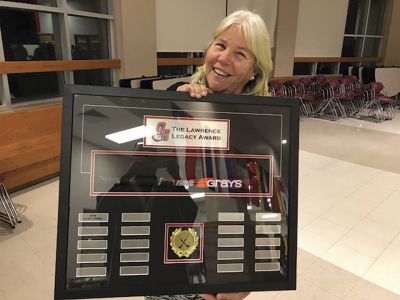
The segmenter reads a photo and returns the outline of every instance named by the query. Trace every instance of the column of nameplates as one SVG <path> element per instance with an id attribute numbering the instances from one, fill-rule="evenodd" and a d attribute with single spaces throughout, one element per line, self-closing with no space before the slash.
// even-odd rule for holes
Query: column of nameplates
<path id="1" fill-rule="evenodd" d="M 121 230 L 121 243 L 120 264 L 121 262 L 120 271 L 120 276 L 144 276 L 149 275 L 149 267 L 150 227 L 150 220 L 151 216 L 150 213 L 122 213 L 121 218 L 122 223 Z"/>
<path id="2" fill-rule="evenodd" d="M 220 212 L 218 215 L 218 222 L 228 222 L 223 225 L 218 225 L 218 241 L 217 264 L 217 273 L 234 273 L 243 272 L 244 268 L 244 213 L 226 213 Z"/>
<path id="3" fill-rule="evenodd" d="M 78 232 L 77 251 L 78 249 L 77 260 L 76 277 L 104 277 L 107 273 L 107 253 L 108 243 L 107 239 L 108 235 L 108 225 L 109 217 L 108 213 L 80 213 L 78 217 Z"/>
<path id="4" fill-rule="evenodd" d="M 266 213 L 256 213 L 256 236 L 255 247 L 256 245 L 255 254 L 255 272 L 271 272 L 280 271 L 280 261 L 281 229 L 281 213 L 270 213 L 264 212 Z"/>

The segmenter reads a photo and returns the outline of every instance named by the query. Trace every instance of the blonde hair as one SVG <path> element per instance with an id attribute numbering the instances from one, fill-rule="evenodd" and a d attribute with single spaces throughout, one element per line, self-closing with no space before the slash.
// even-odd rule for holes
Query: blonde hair
<path id="1" fill-rule="evenodd" d="M 213 43 L 218 37 L 221 34 L 232 27 L 240 29 L 245 39 L 248 46 L 255 58 L 254 71 L 255 72 L 254 79 L 248 82 L 243 89 L 242 94 L 247 95 L 254 95 L 263 96 L 268 95 L 268 78 L 269 74 L 272 69 L 272 64 L 268 30 L 264 22 L 260 16 L 249 11 L 240 10 L 230 14 L 219 23 L 213 35 L 213 41 L 209 43 L 205 50 L 205 55 Z M 191 82 L 207 85 L 206 74 L 206 67 L 204 63 L 202 66 L 198 67 L 196 73 L 191 77 Z"/>

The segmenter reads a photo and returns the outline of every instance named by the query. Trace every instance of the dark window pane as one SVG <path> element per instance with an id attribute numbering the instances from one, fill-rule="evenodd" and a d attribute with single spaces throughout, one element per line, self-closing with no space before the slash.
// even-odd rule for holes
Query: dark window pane
<path id="1" fill-rule="evenodd" d="M 340 65 L 339 74 L 346 75 L 352 75 L 352 73 L 349 73 L 349 68 L 352 67 L 356 66 L 356 63 L 349 63 L 344 62 L 340 63 Z M 358 77 L 358 74 L 357 75 Z"/>
<path id="2" fill-rule="evenodd" d="M 108 69 L 96 69 L 94 70 L 83 70 L 75 71 L 73 72 L 74 76 L 74 83 L 77 84 L 88 85 L 92 85 L 111 86 L 111 81 L 110 70 Z"/>
<path id="3" fill-rule="evenodd" d="M 313 63 L 309 63 L 297 62 L 295 63 L 294 64 L 293 75 L 312 75 L 313 69 Z"/>
<path id="4" fill-rule="evenodd" d="M 64 77 L 62 72 L 47 72 L 43 73 L 35 73 L 13 74 L 8 74 L 8 81 L 10 89 L 12 103 L 16 103 L 24 101 L 35 100 L 47 98 L 52 98 L 60 96 L 62 91 L 62 87 L 64 83 Z"/>
<path id="5" fill-rule="evenodd" d="M 32 4 L 36 4 L 46 6 L 51 6 L 55 7 L 56 5 L 56 0 L 8 0 L 6 1 L 22 3 Z"/>
<path id="6" fill-rule="evenodd" d="M 5 59 L 14 61 L 29 60 L 52 60 L 61 59 L 61 45 L 58 27 L 58 15 L 56 14 L 4 8 L 0 8 L 0 25 L 2 32 L 2 37 L 4 49 Z"/>
<path id="7" fill-rule="evenodd" d="M 379 38 L 367 38 L 365 39 L 363 55 L 365 57 L 371 56 L 376 57 L 374 56 L 379 56 L 380 44 L 381 39 Z"/>
<path id="8" fill-rule="evenodd" d="M 361 56 L 362 40 L 362 38 L 350 37 L 344 37 L 342 52 L 342 57 L 356 57 Z"/>
<path id="9" fill-rule="evenodd" d="M 345 34 L 364 34 L 365 28 L 366 17 L 368 2 L 367 0 L 350 0 L 349 2 L 348 11 L 345 30 Z"/>
<path id="10" fill-rule="evenodd" d="M 108 12 L 107 0 L 78 0 L 67 0 L 67 7 L 72 10 L 78 10 L 91 12 L 107 14 Z"/>
<path id="11" fill-rule="evenodd" d="M 82 59 L 108 59 L 109 57 L 107 27 L 107 21 L 105 20 L 83 17 L 69 16 L 69 22 L 72 47 L 72 58 L 77 60 Z"/>
<path id="12" fill-rule="evenodd" d="M 322 62 L 317 64 L 317 74 L 336 74 L 337 64 L 337 63 L 326 62 Z"/>
<path id="13" fill-rule="evenodd" d="M 383 26 L 385 14 L 385 9 L 387 6 L 387 1 L 385 0 L 371 0 L 371 4 L 369 17 L 368 21 L 367 32 L 368 35 L 382 35 L 383 33 Z"/>

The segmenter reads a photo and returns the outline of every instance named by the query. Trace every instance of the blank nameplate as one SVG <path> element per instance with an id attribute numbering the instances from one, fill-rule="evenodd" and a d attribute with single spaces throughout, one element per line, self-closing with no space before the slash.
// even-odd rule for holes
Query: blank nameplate
<path id="1" fill-rule="evenodd" d="M 102 277 L 106 276 L 106 267 L 89 267 L 87 268 L 77 268 L 76 271 L 76 277 Z"/>
<path id="2" fill-rule="evenodd" d="M 150 222 L 151 213 L 122 213 L 122 222 Z"/>
<path id="3" fill-rule="evenodd" d="M 79 213 L 78 220 L 80 223 L 85 222 L 108 222 L 109 214 L 107 213 Z"/>
<path id="4" fill-rule="evenodd" d="M 218 251 L 217 258 L 219 260 L 232 260 L 243 259 L 244 257 L 244 252 L 242 251 Z"/>
<path id="5" fill-rule="evenodd" d="M 149 235 L 150 233 L 150 226 L 121 226 L 121 234 L 122 236 L 137 235 Z"/>
<path id="6" fill-rule="evenodd" d="M 80 226 L 79 228 L 78 226 L 78 236 L 107 236 L 108 234 L 108 227 L 106 226 L 102 226 L 84 227 Z"/>
<path id="7" fill-rule="evenodd" d="M 244 226 L 242 225 L 219 225 L 218 228 L 218 234 L 244 234 Z"/>
<path id="8" fill-rule="evenodd" d="M 79 250 L 88 249 L 107 249 L 107 240 L 78 240 L 78 244 L 77 246 Z"/>
<path id="9" fill-rule="evenodd" d="M 281 226 L 279 225 L 256 225 L 256 234 L 280 234 L 281 232 Z"/>
<path id="10" fill-rule="evenodd" d="M 244 239 L 242 238 L 218 238 L 218 247 L 243 247 L 244 245 Z"/>
<path id="11" fill-rule="evenodd" d="M 218 264 L 217 267 L 217 273 L 232 273 L 243 272 L 243 264 L 239 263 L 241 264 Z"/>
<path id="12" fill-rule="evenodd" d="M 219 213 L 218 216 L 218 221 L 237 221 L 241 222 L 244 221 L 244 213 Z"/>
<path id="13" fill-rule="evenodd" d="M 77 254 L 77 263 L 106 263 L 107 261 L 107 254 L 105 253 L 95 253 L 93 254 Z"/>
<path id="14" fill-rule="evenodd" d="M 121 249 L 145 249 L 149 248 L 149 244 L 150 244 L 148 239 L 140 239 L 136 240 L 121 240 Z"/>
<path id="15" fill-rule="evenodd" d="M 255 259 L 279 259 L 280 257 L 280 251 L 278 250 L 256 250 L 255 253 Z"/>
<path id="16" fill-rule="evenodd" d="M 268 246 L 280 246 L 281 242 L 280 238 L 256 238 L 255 243 L 255 244 L 257 247 Z"/>
<path id="17" fill-rule="evenodd" d="M 148 275 L 149 273 L 149 267 L 147 266 L 124 266 L 120 267 L 120 276 L 133 276 Z"/>
<path id="18" fill-rule="evenodd" d="M 280 271 L 280 265 L 281 264 L 273 262 L 275 263 L 255 263 L 255 271 L 258 272 L 265 272 Z"/>
<path id="19" fill-rule="evenodd" d="M 149 253 L 121 253 L 120 256 L 120 262 L 148 262 L 149 260 Z"/>
<path id="20" fill-rule="evenodd" d="M 256 221 L 274 222 L 278 222 L 281 221 L 281 214 L 279 213 L 256 213 Z"/>

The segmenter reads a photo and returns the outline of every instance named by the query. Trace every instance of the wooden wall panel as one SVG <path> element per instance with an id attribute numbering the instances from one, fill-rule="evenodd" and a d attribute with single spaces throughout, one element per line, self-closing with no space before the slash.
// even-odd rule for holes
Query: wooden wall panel
<path id="1" fill-rule="evenodd" d="M 61 134 L 61 105 L 14 111 L 10 112 L 0 112 L 0 174 L 5 175 L 5 184 L 8 190 L 14 190 L 20 187 L 58 173 L 59 169 Z"/>

